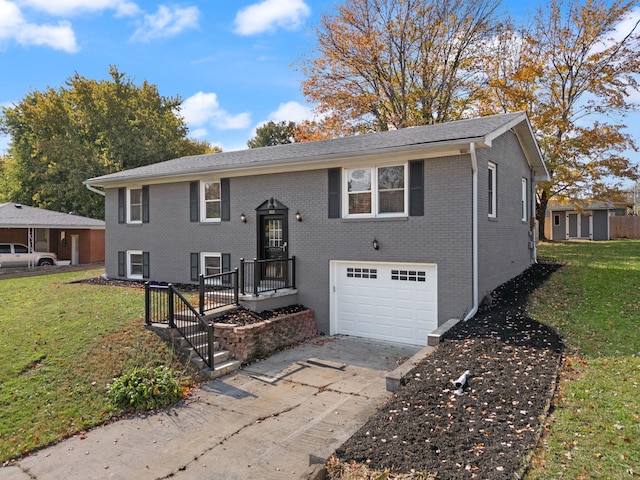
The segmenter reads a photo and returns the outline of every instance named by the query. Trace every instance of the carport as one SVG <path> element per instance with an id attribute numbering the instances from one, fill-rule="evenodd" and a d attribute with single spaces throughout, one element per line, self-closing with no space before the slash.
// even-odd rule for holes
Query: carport
<path id="1" fill-rule="evenodd" d="M 26 245 L 34 251 L 49 251 L 57 254 L 60 263 L 73 265 L 99 263 L 104 262 L 105 254 L 105 225 L 104 221 L 76 215 L 27 206 L 11 202 L 0 204 L 0 242 L 9 243 L 21 243 Z"/>

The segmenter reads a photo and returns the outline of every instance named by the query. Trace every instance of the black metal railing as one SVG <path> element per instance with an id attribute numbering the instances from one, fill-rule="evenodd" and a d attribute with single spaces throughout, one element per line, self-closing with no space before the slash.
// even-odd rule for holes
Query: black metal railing
<path id="1" fill-rule="evenodd" d="M 244 259 L 240 259 L 240 277 L 239 281 L 241 295 L 250 294 L 257 296 L 261 293 L 269 291 L 275 291 L 288 288 L 296 288 L 295 261 L 295 255 L 293 257 L 286 259 L 245 261 Z"/>
<path id="2" fill-rule="evenodd" d="M 209 368 L 214 368 L 214 328 L 213 323 L 207 321 L 184 297 L 173 285 L 156 285 L 146 282 L 145 287 L 145 321 L 148 326 L 154 323 L 168 324 L 172 328 L 176 328 L 182 336 Z"/>
<path id="3" fill-rule="evenodd" d="M 232 271 L 207 276 L 203 275 L 199 275 L 199 314 L 204 315 L 205 311 L 225 307 L 231 305 L 239 305 L 238 297 L 239 293 L 238 278 L 238 270 L 237 268 Z"/>

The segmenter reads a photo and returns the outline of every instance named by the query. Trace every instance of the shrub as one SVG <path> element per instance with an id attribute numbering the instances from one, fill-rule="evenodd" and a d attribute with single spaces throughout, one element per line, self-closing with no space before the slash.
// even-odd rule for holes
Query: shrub
<path id="1" fill-rule="evenodd" d="M 127 411 L 145 411 L 165 407 L 180 400 L 185 396 L 179 380 L 171 369 L 165 366 L 160 366 L 153 368 L 143 368 L 135 367 L 125 372 L 120 376 L 113 379 L 113 383 L 107 386 L 109 401 L 112 408 Z"/>

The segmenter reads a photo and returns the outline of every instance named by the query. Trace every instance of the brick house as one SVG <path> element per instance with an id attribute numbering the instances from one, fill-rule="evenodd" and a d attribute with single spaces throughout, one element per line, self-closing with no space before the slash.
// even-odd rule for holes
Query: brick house
<path id="1" fill-rule="evenodd" d="M 344 334 L 418 345 L 426 344 L 428 334 L 451 318 L 471 317 L 484 296 L 535 262 L 535 183 L 549 178 L 526 114 L 522 112 L 320 141 L 179 158 L 87 180 L 87 187 L 104 190 L 106 218 L 106 271 L 109 277 L 187 283 L 196 281 L 199 274 L 230 270 L 239 265 L 241 259 L 264 259 L 295 258 L 295 288 L 292 299 L 314 310 L 318 330 L 328 334 Z"/>

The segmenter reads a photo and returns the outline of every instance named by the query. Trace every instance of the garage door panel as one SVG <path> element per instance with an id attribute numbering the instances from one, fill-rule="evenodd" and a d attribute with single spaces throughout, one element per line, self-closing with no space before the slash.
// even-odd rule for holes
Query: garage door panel
<path id="1" fill-rule="evenodd" d="M 420 264 L 410 265 L 378 263 L 374 264 L 343 262 L 332 262 L 333 291 L 335 292 L 332 324 L 335 332 L 345 334 L 425 346 L 428 334 L 437 328 L 437 267 L 432 264 Z"/>
<path id="2" fill-rule="evenodd" d="M 413 328 L 406 328 L 398 327 L 395 332 L 397 337 L 409 340 L 413 338 L 414 332 Z"/>
<path id="3" fill-rule="evenodd" d="M 409 308 L 405 308 L 399 307 L 395 309 L 396 314 L 396 318 L 399 320 L 408 319 L 406 320 L 416 321 L 416 317 L 415 313 L 416 313 L 413 309 Z"/>

